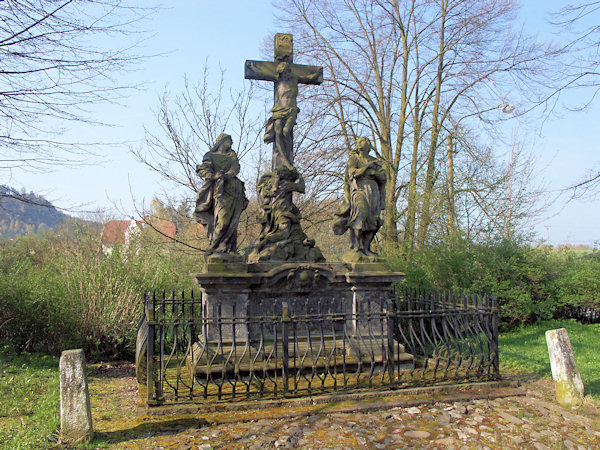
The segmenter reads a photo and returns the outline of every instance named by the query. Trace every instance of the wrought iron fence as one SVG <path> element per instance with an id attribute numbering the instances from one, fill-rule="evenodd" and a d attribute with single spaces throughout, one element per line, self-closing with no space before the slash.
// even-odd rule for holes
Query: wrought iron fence
<path id="1" fill-rule="evenodd" d="M 560 317 L 572 318 L 576 319 L 579 323 L 587 324 L 600 323 L 600 304 L 588 303 L 590 304 L 568 305 L 564 307 L 560 313 Z"/>
<path id="2" fill-rule="evenodd" d="M 397 289 L 388 303 L 380 308 L 369 308 L 363 313 L 348 312 L 326 305 L 312 305 L 303 311 L 290 312 L 284 302 L 280 314 L 249 317 L 208 317 L 203 311 L 202 298 L 193 292 L 167 295 L 145 294 L 145 314 L 138 329 L 137 365 L 139 383 L 148 405 L 178 402 L 195 402 L 308 395 L 365 388 L 376 389 L 392 389 L 421 385 L 496 379 L 499 375 L 498 346 L 498 309 L 495 297 L 412 291 Z"/>

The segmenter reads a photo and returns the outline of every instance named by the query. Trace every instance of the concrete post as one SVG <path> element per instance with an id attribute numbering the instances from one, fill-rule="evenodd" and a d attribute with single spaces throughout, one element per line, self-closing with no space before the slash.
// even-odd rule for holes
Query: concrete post
<path id="1" fill-rule="evenodd" d="M 584 388 L 575 360 L 574 355 L 567 330 L 563 328 L 559 329 L 546 331 L 546 337 L 553 379 L 555 384 L 556 394 L 556 399 L 562 406 L 571 407 L 580 404 L 583 400 L 584 392 Z"/>
<path id="2" fill-rule="evenodd" d="M 83 442 L 89 442 L 93 436 L 92 421 L 88 388 L 86 374 L 86 364 L 83 350 L 79 349 L 63 351 L 59 362 L 60 384 L 60 407 L 61 429 L 61 440 L 73 444 Z"/>

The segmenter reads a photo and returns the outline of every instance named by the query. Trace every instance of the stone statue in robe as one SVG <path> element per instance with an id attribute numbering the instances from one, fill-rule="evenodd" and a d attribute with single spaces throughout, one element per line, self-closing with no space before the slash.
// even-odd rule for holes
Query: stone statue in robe
<path id="1" fill-rule="evenodd" d="M 194 214 L 197 221 L 206 228 L 209 241 L 208 255 L 215 253 L 235 253 L 237 249 L 237 229 L 242 211 L 246 209 L 248 201 L 245 195 L 244 183 L 237 176 L 240 170 L 239 160 L 236 153 L 232 148 L 232 137 L 227 134 L 221 134 L 217 139 L 213 147 L 204 155 L 202 164 L 197 165 L 196 173 L 205 180 L 203 185 L 198 192 Z"/>
<path id="2" fill-rule="evenodd" d="M 259 203 L 262 211 L 258 221 L 262 225 L 258 241 L 251 248 L 248 258 L 248 262 L 271 261 L 288 261 L 297 260 L 302 261 L 321 262 L 326 261 L 319 248 L 315 246 L 315 241 L 308 238 L 300 226 L 301 214 L 298 208 L 287 199 L 294 192 L 304 193 L 305 185 L 304 179 L 297 170 L 284 167 L 280 167 L 271 172 L 263 174 L 258 182 Z"/>
<path id="3" fill-rule="evenodd" d="M 381 213 L 385 206 L 385 194 L 386 174 L 379 161 L 375 158 L 369 155 L 371 144 L 367 138 L 361 137 L 356 140 L 355 149 L 350 151 L 349 159 L 346 166 L 344 180 L 345 199 L 343 204 L 336 213 L 338 217 L 333 226 L 335 234 L 342 234 L 348 229 L 350 233 L 350 250 L 356 254 L 359 261 L 363 256 L 370 257 L 378 257 L 370 248 L 374 237 L 382 224 Z"/>

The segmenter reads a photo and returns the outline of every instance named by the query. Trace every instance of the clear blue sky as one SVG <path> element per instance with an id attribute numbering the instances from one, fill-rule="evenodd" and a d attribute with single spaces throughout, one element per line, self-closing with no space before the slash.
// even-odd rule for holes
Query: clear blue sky
<path id="1" fill-rule="evenodd" d="M 246 59 L 259 58 L 262 42 L 278 31 L 273 18 L 273 8 L 268 0 L 227 0 L 217 1 L 177 0 L 170 2 L 169 8 L 158 13 L 147 26 L 156 33 L 145 46 L 148 53 L 170 52 L 167 56 L 151 59 L 126 76 L 131 82 L 146 81 L 146 88 L 122 100 L 126 107 L 106 105 L 94 111 L 99 116 L 120 125 L 116 127 L 72 130 L 71 136 L 90 141 L 102 140 L 129 144 L 108 146 L 102 153 L 103 162 L 73 169 L 59 168 L 54 172 L 34 175 L 15 172 L 7 184 L 43 194 L 58 205 L 68 207 L 86 204 L 86 209 L 112 208 L 114 203 L 121 205 L 119 216 L 134 214 L 133 197 L 139 205 L 161 192 L 159 179 L 134 160 L 128 152 L 128 145 L 141 145 L 144 127 L 155 126 L 154 112 L 158 105 L 158 97 L 167 84 L 176 93 L 185 74 L 193 81 L 207 60 L 216 71 L 220 65 L 226 70 L 226 80 L 231 87 L 240 86 L 243 81 L 243 64 Z M 564 113 L 561 118 L 552 118 L 532 132 L 526 144 L 539 156 L 539 170 L 548 190 L 554 192 L 577 181 L 592 165 L 600 163 L 600 145 L 594 132 L 600 107 L 600 100 L 584 113 Z M 536 226 L 539 237 L 553 244 L 570 243 L 591 245 L 600 239 L 600 199 L 595 201 L 556 201 Z M 522 18 L 528 30 L 539 30 L 540 35 L 546 36 L 548 32 L 545 13 L 558 10 L 565 2 L 557 0 L 528 0 L 523 2 Z M 571 93 L 576 99 L 587 93 Z"/>

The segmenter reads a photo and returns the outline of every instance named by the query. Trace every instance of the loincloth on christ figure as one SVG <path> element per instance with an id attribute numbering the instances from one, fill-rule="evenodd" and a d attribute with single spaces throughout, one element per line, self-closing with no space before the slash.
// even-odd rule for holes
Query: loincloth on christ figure
<path id="1" fill-rule="evenodd" d="M 288 107 L 275 105 L 271 110 L 272 116 L 267 121 L 265 127 L 265 133 L 263 139 L 265 143 L 273 143 L 275 140 L 275 122 L 278 120 L 284 120 L 285 122 L 284 128 L 291 129 L 295 125 L 297 116 L 300 110 L 298 107 L 292 106 Z"/>

